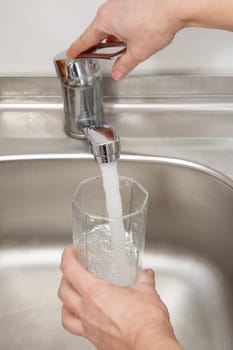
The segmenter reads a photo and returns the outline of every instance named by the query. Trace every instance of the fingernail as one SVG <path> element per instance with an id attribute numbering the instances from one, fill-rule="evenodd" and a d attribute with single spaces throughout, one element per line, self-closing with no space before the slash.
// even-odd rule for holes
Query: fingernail
<path id="1" fill-rule="evenodd" d="M 150 275 L 151 278 L 155 278 L 155 274 L 153 270 L 149 268 L 145 269 L 145 270 L 148 275 Z"/>
<path id="2" fill-rule="evenodd" d="M 125 75 L 123 73 L 118 70 L 113 70 L 112 72 L 112 76 L 114 80 L 119 80 Z"/>

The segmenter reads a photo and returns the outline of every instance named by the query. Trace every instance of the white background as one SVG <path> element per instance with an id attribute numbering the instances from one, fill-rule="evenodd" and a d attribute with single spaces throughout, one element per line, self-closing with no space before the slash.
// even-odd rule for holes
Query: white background
<path id="1" fill-rule="evenodd" d="M 29 0 L 0 0 L 0 75 L 55 75 L 52 59 L 59 52 L 68 47 L 71 42 L 83 31 L 93 18 L 102 0 Z M 142 64 L 135 70 L 134 74 L 178 73 L 199 74 L 233 75 L 233 33 L 224 31 L 201 29 L 186 29 L 178 34 L 171 45 Z M 105 63 L 101 65 L 106 75 L 110 73 L 110 65 Z"/>

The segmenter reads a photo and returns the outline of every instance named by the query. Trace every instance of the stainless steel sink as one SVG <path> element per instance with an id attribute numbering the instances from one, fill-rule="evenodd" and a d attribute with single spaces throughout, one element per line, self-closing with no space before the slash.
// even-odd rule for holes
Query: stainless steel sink
<path id="1" fill-rule="evenodd" d="M 148 189 L 150 196 L 146 245 L 144 264 L 153 268 L 157 276 L 157 286 L 162 298 L 168 306 L 177 336 L 186 350 L 233 350 L 233 180 L 233 128 L 232 77 L 219 77 L 157 76 L 153 77 L 130 77 L 118 82 L 112 82 L 109 77 L 104 80 L 104 106 L 106 118 L 119 132 L 122 143 L 121 159 L 119 163 L 119 174 L 134 177 Z M 76 185 L 83 179 L 100 173 L 84 141 L 73 140 L 64 134 L 62 101 L 59 81 L 53 78 L 18 78 L 0 77 L 0 299 L 0 350 L 89 350 L 95 348 L 85 340 L 68 334 L 61 326 L 59 301 L 57 295 L 60 277 L 59 267 L 61 253 L 65 245 L 72 241 L 71 224 L 71 198 Z"/>
<path id="2" fill-rule="evenodd" d="M 233 350 L 233 262 L 232 258 L 233 246 L 233 182 L 214 171 L 194 163 L 161 157 L 128 156 L 124 155 L 119 164 L 120 175 L 133 176 L 148 189 L 150 195 L 146 244 L 144 263 L 155 270 L 157 277 L 157 286 L 162 298 L 168 306 L 176 334 L 186 350 Z M 99 169 L 91 158 L 77 155 L 60 157 L 48 156 L 0 158 L 0 278 L 1 282 L 0 295 L 0 349 L 5 350 L 57 350 L 61 349 L 78 350 L 89 350 L 95 348 L 85 340 L 71 335 L 62 329 L 60 318 L 60 303 L 56 295 L 60 277 L 59 266 L 60 256 L 64 246 L 71 242 L 71 196 L 78 183 L 83 179 L 99 173 Z"/>

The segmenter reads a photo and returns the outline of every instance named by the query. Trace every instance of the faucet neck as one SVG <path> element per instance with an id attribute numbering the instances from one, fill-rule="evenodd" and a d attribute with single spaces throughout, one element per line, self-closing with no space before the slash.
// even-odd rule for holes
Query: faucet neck
<path id="1" fill-rule="evenodd" d="M 61 79 L 62 91 L 64 99 L 65 127 L 66 132 L 71 136 L 77 138 L 85 138 L 84 128 L 94 124 L 104 123 L 102 87 L 102 76 L 98 62 L 94 59 L 71 59 L 67 57 L 63 53 L 55 57 L 54 61 L 58 77 Z"/>

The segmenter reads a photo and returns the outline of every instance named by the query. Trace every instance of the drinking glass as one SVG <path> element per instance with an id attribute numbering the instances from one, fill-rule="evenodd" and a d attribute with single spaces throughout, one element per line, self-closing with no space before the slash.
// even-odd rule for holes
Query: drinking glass
<path id="1" fill-rule="evenodd" d="M 109 209 L 106 204 L 106 195 L 103 186 L 103 181 L 102 176 L 86 179 L 79 184 L 73 196 L 72 208 L 73 210 L 73 242 L 78 255 L 78 259 L 87 270 L 98 277 L 119 285 L 130 285 L 135 281 L 138 270 L 142 267 L 142 260 L 144 249 L 146 226 L 146 218 L 148 198 L 148 194 L 141 184 L 132 178 L 124 177 L 119 176 L 119 190 L 121 197 L 122 209 L 120 217 L 108 217 Z M 115 196 L 113 193 L 111 203 L 114 207 L 115 200 Z"/>

